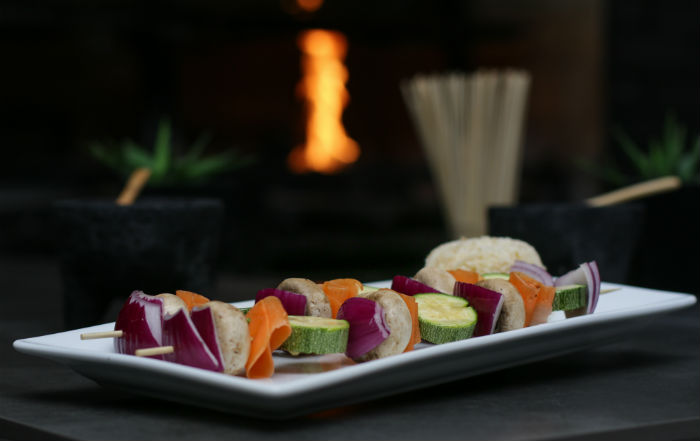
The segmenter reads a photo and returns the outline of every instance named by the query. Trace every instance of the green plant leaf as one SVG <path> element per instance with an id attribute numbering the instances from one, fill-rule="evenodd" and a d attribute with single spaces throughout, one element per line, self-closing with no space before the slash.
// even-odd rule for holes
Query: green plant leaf
<path id="1" fill-rule="evenodd" d="M 668 167 L 667 156 L 662 143 L 658 141 L 651 141 L 649 145 L 648 166 L 646 179 L 650 179 L 667 175 L 672 174 L 672 167 Z"/>
<path id="2" fill-rule="evenodd" d="M 171 158 L 172 152 L 171 141 L 172 133 L 170 121 L 169 119 L 164 117 L 159 122 L 158 128 L 154 144 L 153 153 L 152 170 L 151 168 L 152 175 L 151 179 L 155 182 L 165 179 L 171 164 Z"/>
<path id="3" fill-rule="evenodd" d="M 183 174 L 185 178 L 195 180 L 203 180 L 218 174 L 235 169 L 240 167 L 241 161 L 238 155 L 235 151 L 228 151 L 219 154 L 200 159 L 196 162 L 190 163 L 188 167 L 183 170 Z"/>
<path id="4" fill-rule="evenodd" d="M 678 124 L 673 114 L 669 112 L 666 117 L 664 129 L 663 143 L 665 152 L 665 167 L 671 174 L 676 172 L 677 166 L 682 156 L 686 141 L 686 129 Z"/>
<path id="5" fill-rule="evenodd" d="M 689 152 L 683 155 L 678 165 L 678 174 L 683 182 L 696 182 L 700 181 L 700 136 L 698 136 L 694 145 Z"/>
<path id="6" fill-rule="evenodd" d="M 615 136 L 622 149 L 631 161 L 641 176 L 647 177 L 650 173 L 650 165 L 648 159 L 644 154 L 625 132 L 619 129 L 615 129 Z"/>
<path id="7" fill-rule="evenodd" d="M 219 174 L 229 169 L 231 165 L 229 159 L 221 155 L 217 155 L 201 159 L 187 168 L 186 173 L 187 177 L 194 180 L 199 180 Z"/>
<path id="8" fill-rule="evenodd" d="M 203 153 L 205 148 L 211 142 L 212 138 L 211 134 L 208 132 L 204 132 L 200 134 L 191 146 L 187 153 L 180 158 L 184 162 L 191 162 L 196 160 L 200 158 Z"/>
<path id="9" fill-rule="evenodd" d="M 96 142 L 88 145 L 88 150 L 93 157 L 104 165 L 118 172 L 122 172 L 123 168 L 120 152 L 114 149 L 109 149 L 105 146 Z"/>
<path id="10" fill-rule="evenodd" d="M 140 167 L 153 168 L 153 159 L 149 152 L 139 146 L 131 140 L 124 141 L 122 150 L 123 154 L 124 162 L 128 169 L 128 173 Z"/>
<path id="11" fill-rule="evenodd" d="M 190 148 L 185 154 L 173 159 L 172 165 L 170 170 L 169 175 L 173 182 L 178 182 L 187 179 L 186 170 L 202 156 L 204 150 L 211 140 L 211 135 L 205 131 L 204 133 L 200 134 Z"/>

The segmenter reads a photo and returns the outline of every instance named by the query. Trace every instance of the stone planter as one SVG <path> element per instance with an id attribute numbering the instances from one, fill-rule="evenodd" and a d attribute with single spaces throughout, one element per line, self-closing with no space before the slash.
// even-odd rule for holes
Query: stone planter
<path id="1" fill-rule="evenodd" d="M 527 241 L 536 248 L 548 270 L 554 276 L 561 275 L 586 261 L 597 260 L 603 281 L 624 283 L 628 281 L 628 274 L 643 224 L 644 208 L 639 204 L 627 204 L 604 207 L 590 207 L 580 204 L 535 204 L 510 207 L 492 207 L 489 211 L 489 231 L 492 236 L 507 236 Z"/>
<path id="2" fill-rule="evenodd" d="M 631 284 L 652 288 L 690 293 L 700 296 L 700 185 L 687 185 L 675 191 L 648 197 L 641 201 L 645 209 L 645 214 L 642 224 L 641 240 L 637 244 L 631 264 L 629 280 Z"/>
<path id="3" fill-rule="evenodd" d="M 65 200 L 54 203 L 53 212 L 62 271 L 65 326 L 71 328 L 91 325 L 100 322 L 113 298 L 126 299 L 132 290 L 139 289 L 151 294 L 173 292 L 177 289 L 205 292 L 210 288 L 218 249 L 224 204 L 215 199 L 145 198 L 130 206 L 119 206 L 107 200 Z"/>

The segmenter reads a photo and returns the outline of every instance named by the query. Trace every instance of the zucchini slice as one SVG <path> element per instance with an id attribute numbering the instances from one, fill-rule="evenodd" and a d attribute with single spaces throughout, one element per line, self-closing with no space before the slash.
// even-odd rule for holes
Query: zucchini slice
<path id="1" fill-rule="evenodd" d="M 420 329 L 422 339 L 431 343 L 441 344 L 466 339 L 472 336 L 477 320 L 476 310 L 469 306 L 467 300 L 463 298 L 444 294 L 431 293 L 429 294 L 418 294 L 414 296 L 417 303 Z"/>
<path id="2" fill-rule="evenodd" d="M 587 305 L 587 286 L 575 284 L 573 285 L 568 285 L 556 287 L 555 295 L 552 306 L 552 310 L 570 311 Z"/>
<path id="3" fill-rule="evenodd" d="M 306 354 L 320 354 L 341 353 L 345 352 L 347 344 L 349 332 L 349 324 L 347 321 L 313 316 L 290 316 L 288 318 L 292 329 L 292 333 L 280 348 L 288 352 L 293 355 Z"/>

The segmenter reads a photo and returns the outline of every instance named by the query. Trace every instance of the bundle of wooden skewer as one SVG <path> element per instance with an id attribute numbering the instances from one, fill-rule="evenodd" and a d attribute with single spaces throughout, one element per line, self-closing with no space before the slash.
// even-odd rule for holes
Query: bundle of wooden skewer
<path id="1" fill-rule="evenodd" d="M 472 74 L 454 73 L 439 75 L 419 75 L 401 83 L 402 93 L 426 153 L 433 176 L 442 199 L 446 218 L 453 236 L 478 236 L 486 233 L 487 208 L 492 205 L 510 205 L 517 201 L 519 187 L 522 135 L 530 77 L 527 72 L 516 70 L 497 71 L 493 70 L 481 70 Z"/>

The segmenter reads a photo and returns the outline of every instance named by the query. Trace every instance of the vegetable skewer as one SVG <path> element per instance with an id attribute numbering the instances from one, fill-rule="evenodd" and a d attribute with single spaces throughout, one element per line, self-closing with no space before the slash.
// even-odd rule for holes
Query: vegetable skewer
<path id="1" fill-rule="evenodd" d="M 113 338 L 116 352 L 159 359 L 233 375 L 244 374 L 249 378 L 266 378 L 274 374 L 273 350 L 282 349 L 293 355 L 335 353 L 343 352 L 355 361 L 362 362 L 410 351 L 421 341 L 420 327 L 424 327 L 423 340 L 439 344 L 545 323 L 553 309 L 563 310 L 569 318 L 573 309 L 582 307 L 578 313 L 589 314 L 594 312 L 600 295 L 620 289 L 600 290 L 600 275 L 595 261 L 582 264 L 576 269 L 555 279 L 541 265 L 516 260 L 500 272 L 482 273 L 462 268 L 424 267 L 413 277 L 394 276 L 391 289 L 369 287 L 354 279 L 334 279 L 320 284 L 300 277 L 286 279 L 276 287 L 259 291 L 254 306 L 247 311 L 247 317 L 236 307 L 187 291 L 149 296 L 138 290 L 132 293 L 120 312 L 114 330 L 80 334 L 82 339 Z"/>

